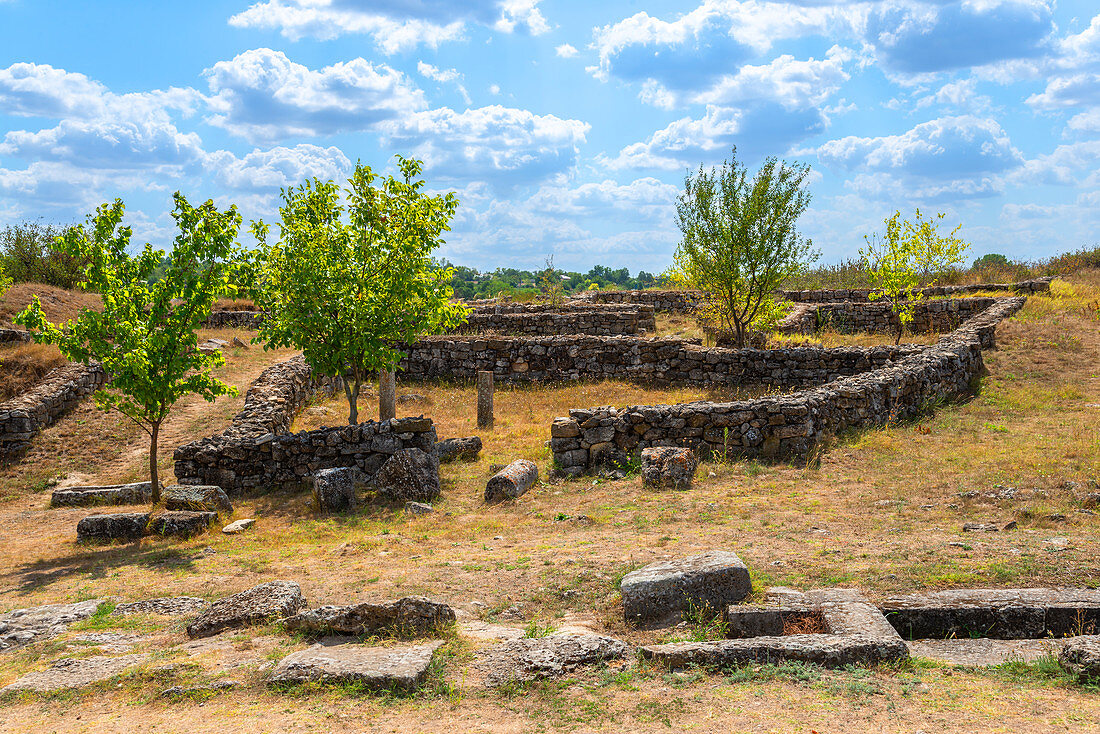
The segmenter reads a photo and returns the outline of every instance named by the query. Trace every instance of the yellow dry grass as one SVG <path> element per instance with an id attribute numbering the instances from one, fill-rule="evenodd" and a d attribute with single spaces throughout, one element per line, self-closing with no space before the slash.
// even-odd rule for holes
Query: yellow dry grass
<path id="1" fill-rule="evenodd" d="M 618 383 L 498 388 L 495 430 L 476 431 L 473 387 L 399 382 L 399 393 L 417 393 L 427 400 L 399 404 L 399 415 L 431 414 L 442 437 L 481 434 L 486 447 L 478 461 L 443 465 L 443 494 L 433 515 L 415 519 L 386 504 L 370 503 L 353 515 L 317 516 L 303 493 L 282 488 L 237 502 L 236 517 L 258 517 L 255 529 L 241 536 L 206 535 L 183 543 L 151 539 L 127 546 L 77 547 L 72 529 L 85 510 L 45 510 L 44 478 L 81 470 L 101 482 L 136 478 L 141 462 L 128 454 L 142 445 L 117 422 L 82 408 L 44 433 L 24 463 L 0 470 L 0 609 L 110 594 L 128 600 L 175 593 L 218 597 L 276 577 L 299 580 L 313 605 L 423 593 L 462 606 L 476 600 L 490 619 L 508 607 L 525 620 L 553 625 L 578 616 L 633 643 L 661 637 L 624 628 L 615 585 L 623 572 L 647 561 L 718 547 L 733 548 L 749 563 L 756 585 L 853 585 L 874 598 L 901 591 L 969 586 L 1100 586 L 1098 516 L 1081 512 L 1088 481 L 1100 479 L 1100 321 L 1094 303 L 1100 296 L 1100 273 L 1092 270 L 1067 279 L 998 328 L 998 349 L 985 353 L 989 372 L 977 396 L 962 404 L 940 406 L 921 421 L 838 437 L 814 467 L 747 462 L 705 463 L 691 492 L 648 490 L 635 475 L 619 481 L 587 479 L 538 486 L 515 502 L 487 507 L 481 496 L 492 465 L 525 456 L 548 470 L 548 426 L 571 406 L 683 401 L 704 397 L 698 389 L 658 390 Z M 7 706 L 0 729 L 115 731 L 117 708 L 124 707 L 127 726 L 196 731 L 439 731 L 461 726 L 488 731 L 622 731 L 677 730 L 873 731 L 1086 730 L 1100 718 L 1096 695 L 1027 665 L 1001 672 L 952 670 L 920 662 L 898 670 L 824 672 L 808 668 L 758 669 L 727 676 L 690 673 L 670 676 L 628 662 L 512 694 L 471 690 L 461 686 L 469 655 L 460 652 L 445 668 L 451 686 L 411 700 L 329 693 L 293 698 L 264 689 L 259 671 L 243 673 L 250 688 L 200 703 L 153 700 L 162 683 L 140 676 L 116 690 Z M 197 403 L 181 413 L 173 431 L 180 441 L 224 428 L 239 402 Z M 242 388 L 265 365 L 287 356 L 254 350 L 230 356 L 224 375 Z M 0 663 L 0 684 L 62 653 L 44 648 Z M 334 399 L 302 416 L 301 427 L 344 422 L 346 406 Z M 241 634 L 240 644 L 281 651 L 290 643 L 273 629 Z M 1015 529 L 992 533 L 962 533 L 964 521 L 1018 522 Z M 1016 496 L 999 498 L 997 486 L 1017 488 Z M 376 410 L 373 396 L 365 398 L 363 412 Z"/>

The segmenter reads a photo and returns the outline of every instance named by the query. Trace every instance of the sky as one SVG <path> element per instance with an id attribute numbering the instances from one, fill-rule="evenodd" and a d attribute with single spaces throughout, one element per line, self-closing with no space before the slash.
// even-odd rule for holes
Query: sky
<path id="1" fill-rule="evenodd" d="M 596 264 L 659 272 L 669 266 L 679 238 L 674 207 L 689 172 L 736 156 L 754 170 L 766 156 L 808 163 L 813 199 L 799 226 L 827 263 L 849 259 L 893 211 L 944 212 L 945 229 L 960 223 L 974 255 L 996 252 L 1018 259 L 1037 259 L 1100 243 L 1100 4 L 1093 0 L 654 1 L 646 0 L 217 0 L 198 2 L 0 0 L 0 223 L 80 221 L 100 203 L 122 197 L 136 242 L 171 246 L 171 193 L 238 206 L 247 221 L 276 219 L 280 190 L 312 178 L 344 180 L 357 161 L 393 173 L 395 153 L 420 158 L 431 190 L 457 192 L 460 208 L 438 255 L 478 269 L 541 267 L 550 254 L 558 267 L 583 271 Z"/>

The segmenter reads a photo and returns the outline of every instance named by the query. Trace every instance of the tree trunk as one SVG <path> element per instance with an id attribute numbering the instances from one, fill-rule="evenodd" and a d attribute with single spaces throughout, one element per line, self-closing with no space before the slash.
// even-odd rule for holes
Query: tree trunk
<path id="1" fill-rule="evenodd" d="M 159 423 L 153 423 L 150 433 L 149 467 L 150 469 L 150 484 L 153 504 L 159 504 L 161 499 L 157 459 L 158 447 Z"/>
<path id="2" fill-rule="evenodd" d="M 735 320 L 735 331 L 736 345 L 738 349 L 742 349 L 745 347 L 744 334 L 744 326 L 740 320 Z"/>
<path id="3" fill-rule="evenodd" d="M 395 373 L 391 370 L 385 370 L 380 372 L 379 377 L 379 420 L 382 421 L 390 420 L 396 417 L 396 394 Z"/>
<path id="4" fill-rule="evenodd" d="M 357 402 L 361 384 L 360 380 L 357 375 L 354 380 L 354 387 L 351 386 L 346 378 L 344 380 L 344 387 L 346 396 L 349 403 L 349 416 L 348 421 L 350 425 L 356 425 L 358 421 L 358 413 Z"/>

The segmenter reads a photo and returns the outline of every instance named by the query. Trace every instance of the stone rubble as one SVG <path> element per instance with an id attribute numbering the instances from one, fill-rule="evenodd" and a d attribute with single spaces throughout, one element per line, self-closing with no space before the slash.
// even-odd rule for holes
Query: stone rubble
<path id="1" fill-rule="evenodd" d="M 259 624 L 291 616 L 304 607 L 306 603 L 297 582 L 277 580 L 265 583 L 245 591 L 219 600 L 213 603 L 194 621 L 187 627 L 187 635 L 193 639 L 212 636 L 224 630 Z"/>
<path id="2" fill-rule="evenodd" d="M 422 637 L 440 634 L 452 625 L 456 618 L 454 610 L 448 605 L 424 597 L 412 596 L 393 601 L 373 603 L 368 602 L 347 606 L 324 606 L 288 617 L 283 623 L 289 631 L 300 631 L 313 636 L 328 634 L 369 636 L 384 635 L 403 637 Z"/>

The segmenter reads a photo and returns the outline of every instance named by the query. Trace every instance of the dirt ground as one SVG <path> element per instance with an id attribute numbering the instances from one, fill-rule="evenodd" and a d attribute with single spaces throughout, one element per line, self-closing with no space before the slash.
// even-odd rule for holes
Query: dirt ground
<path id="1" fill-rule="evenodd" d="M 481 499 L 490 464 L 530 457 L 547 473 L 549 423 L 572 407 L 685 401 L 708 396 L 698 389 L 658 390 L 618 383 L 497 388 L 495 429 L 476 430 L 474 387 L 399 381 L 399 415 L 431 415 L 441 437 L 480 435 L 486 445 L 478 461 L 443 466 L 443 495 L 433 516 L 410 518 L 394 507 L 373 503 L 351 516 L 316 516 L 303 493 L 279 490 L 238 501 L 234 517 L 257 517 L 256 528 L 238 537 L 212 533 L 183 543 L 150 538 L 132 545 L 77 547 L 74 527 L 87 510 L 46 510 L 53 481 L 111 483 L 141 478 L 145 438 L 119 419 L 85 404 L 41 435 L 23 461 L 0 469 L 0 610 L 105 596 L 127 601 L 170 594 L 217 598 L 275 578 L 298 580 L 312 606 L 424 593 L 487 621 L 553 627 L 574 620 L 634 643 L 678 638 L 684 630 L 640 634 L 623 626 L 616 584 L 624 573 L 645 563 L 714 548 L 735 549 L 750 567 L 757 592 L 769 586 L 857 586 L 873 600 L 894 592 L 959 587 L 1100 586 L 1100 517 L 1088 505 L 1089 482 L 1100 477 L 1100 274 L 1093 270 L 1061 281 L 998 329 L 998 349 L 985 353 L 989 371 L 977 396 L 965 403 L 939 406 L 922 420 L 838 437 L 813 467 L 747 462 L 703 463 L 692 491 L 645 490 L 636 475 L 615 482 L 589 478 L 539 486 L 513 503 L 487 507 Z M 1086 731 L 1100 729 L 1100 698 L 1095 689 L 1072 686 L 1049 662 L 963 670 L 918 659 L 900 669 L 826 671 L 807 667 L 759 666 L 722 675 L 665 673 L 631 661 L 512 691 L 489 692 L 463 684 L 472 646 L 460 636 L 452 641 L 437 687 L 408 699 L 334 691 L 288 696 L 264 688 L 261 667 L 248 668 L 248 690 L 173 702 L 156 697 L 163 683 L 146 672 L 89 693 L 13 701 L 0 710 L 0 731 L 267 731 L 525 731 Z M 173 446 L 224 429 L 244 398 L 183 401 L 169 420 L 159 462 L 170 473 Z M 292 353 L 230 349 L 221 377 L 244 389 L 264 367 Z M 0 685 L 57 657 L 61 651 L 40 643 L 24 653 L 0 655 Z M 348 406 L 337 399 L 306 408 L 298 428 L 344 423 Z M 256 630 L 239 641 L 272 655 L 290 650 L 274 630 Z M 970 521 L 1017 525 L 998 532 L 962 532 Z M 363 415 L 378 409 L 368 394 L 360 403 Z"/>

